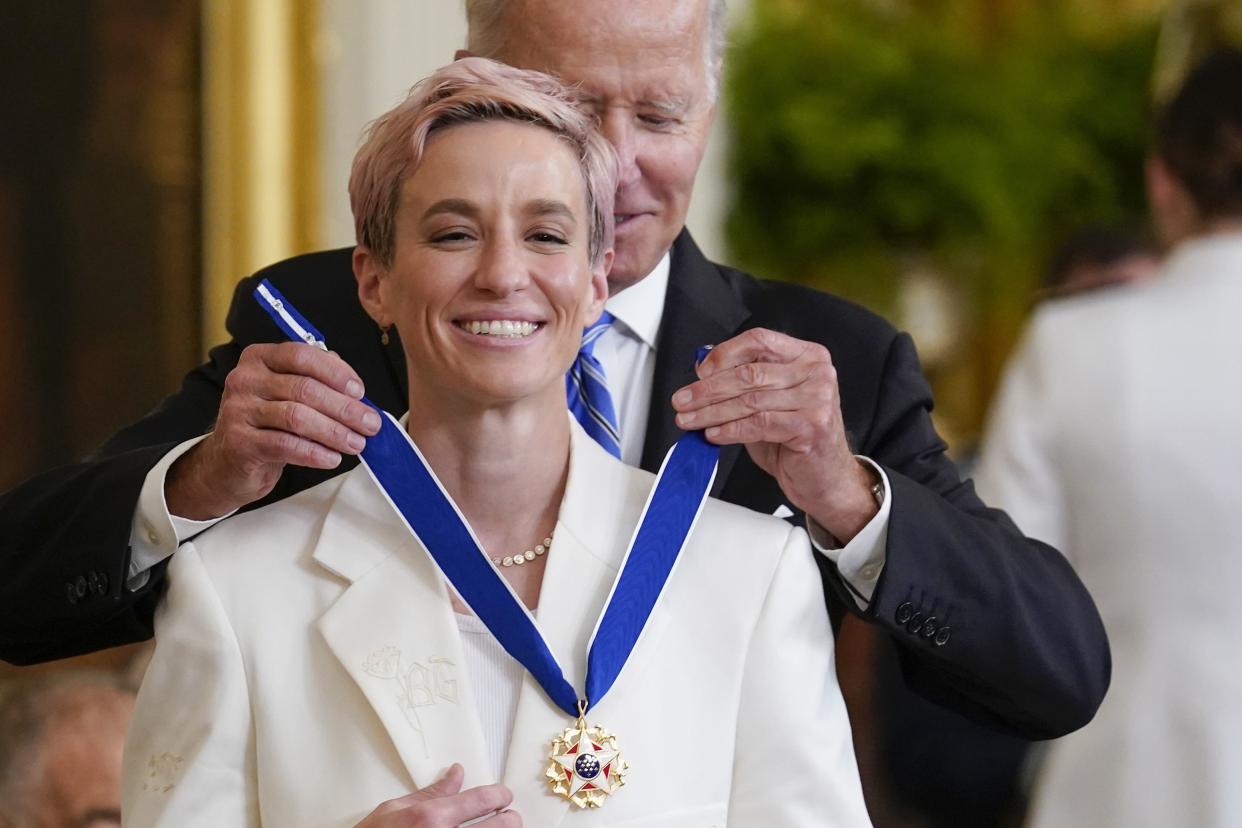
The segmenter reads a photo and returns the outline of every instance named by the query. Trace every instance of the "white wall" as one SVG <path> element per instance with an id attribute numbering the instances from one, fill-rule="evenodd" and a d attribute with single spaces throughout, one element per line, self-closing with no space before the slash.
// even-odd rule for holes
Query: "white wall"
<path id="1" fill-rule="evenodd" d="M 321 242 L 325 248 L 353 244 L 353 227 L 346 190 L 350 164 L 364 125 L 397 103 L 412 84 L 452 58 L 455 50 L 465 45 L 464 5 L 456 0 L 319 0 L 321 38 L 317 46 L 322 74 L 321 134 L 323 151 L 321 175 L 322 198 Z M 720 115 L 698 177 L 687 223 L 709 258 L 724 258 L 722 223 L 727 191 L 723 179 L 724 127 Z M 735 0 L 730 5 L 731 16 L 736 20 L 750 4 L 750 0 Z"/>

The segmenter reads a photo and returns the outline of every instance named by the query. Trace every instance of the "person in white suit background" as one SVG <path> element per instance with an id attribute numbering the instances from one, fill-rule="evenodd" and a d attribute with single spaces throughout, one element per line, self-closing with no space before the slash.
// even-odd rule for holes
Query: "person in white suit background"
<path id="1" fill-rule="evenodd" d="M 183 546 L 170 566 L 168 594 L 157 615 L 155 654 L 143 685 L 127 744 L 124 810 L 126 825 L 456 825 L 482 816 L 487 826 L 852 826 L 869 824 L 833 663 L 832 635 L 806 531 L 751 511 L 708 499 L 616 682 L 585 716 L 616 734 L 616 744 L 592 744 L 599 766 L 575 763 L 565 779 L 577 789 L 605 768 L 629 771 L 597 810 L 580 810 L 547 779 L 550 741 L 574 722 L 537 679 L 504 651 L 432 558 L 435 544 L 411 533 L 365 466 L 276 504 L 228 520 Z M 353 260 L 362 304 L 381 328 L 398 327 L 408 366 L 410 412 L 404 427 L 494 564 L 486 566 L 532 614 L 567 682 L 581 695 L 592 632 L 616 581 L 639 551 L 626 552 L 654 479 L 609 455 L 565 411 L 565 375 L 606 298 L 617 159 L 588 116 L 551 77 L 470 57 L 440 70 L 373 125 L 355 160 L 350 190 L 360 241 Z M 439 550 L 452 558 L 480 552 L 457 547 Z"/>
<path id="2" fill-rule="evenodd" d="M 1242 826 L 1242 618 L 1242 496 L 1242 372 L 1237 365 L 1242 349 L 1242 52 L 1227 49 L 1209 57 L 1192 72 L 1157 120 L 1155 148 L 1147 169 L 1152 218 L 1171 252 L 1154 282 L 1042 304 L 1010 366 L 993 411 L 976 482 L 982 497 L 1007 511 L 1027 534 L 1064 549 L 1095 598 L 1112 644 L 1113 676 L 1111 692 L 1091 725 L 1052 744 L 1033 797 L 1033 826 Z"/>

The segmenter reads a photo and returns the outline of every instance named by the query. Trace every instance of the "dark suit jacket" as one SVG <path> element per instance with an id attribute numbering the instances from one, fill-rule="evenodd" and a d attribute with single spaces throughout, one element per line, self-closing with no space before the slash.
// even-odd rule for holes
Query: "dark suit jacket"
<path id="1" fill-rule="evenodd" d="M 888 630 L 900 654 L 907 682 L 919 693 L 979 721 L 1035 739 L 1060 735 L 1087 723 L 1102 699 L 1111 674 L 1108 644 L 1093 601 L 1058 551 L 1023 536 L 1003 513 L 984 506 L 948 459 L 930 421 L 931 396 L 910 339 L 873 314 L 840 299 L 799 286 L 765 282 L 707 260 L 684 230 L 674 245 L 642 465 L 653 471 L 679 434 L 668 400 L 675 389 L 690 381 L 694 350 L 700 344 L 721 342 L 747 328 L 764 327 L 827 346 L 837 370 L 844 421 L 855 449 L 886 467 L 892 500 L 885 568 L 865 617 Z M 37 477 L 0 498 L 0 658 L 20 664 L 58 658 L 150 637 L 154 607 L 162 590 L 164 565 L 157 567 L 146 587 L 132 592 L 125 589 L 131 517 L 146 474 L 172 446 L 211 428 L 225 379 L 247 344 L 283 339 L 250 295 L 258 278 L 269 278 L 325 335 L 327 342 L 361 375 L 370 398 L 394 414 L 406 408 L 404 357 L 396 338 L 386 347 L 357 301 L 348 248 L 302 256 L 276 264 L 240 283 L 227 322 L 233 341 L 212 350 L 208 362 L 187 375 L 180 391 L 135 425 L 121 431 L 86 461 Z M 769 514 L 786 501 L 774 480 L 756 467 L 742 448 L 724 450 L 715 495 Z M 257 505 L 286 497 L 336 473 L 288 467 L 273 494 Z M 858 611 L 831 564 L 820 560 L 833 612 Z"/>

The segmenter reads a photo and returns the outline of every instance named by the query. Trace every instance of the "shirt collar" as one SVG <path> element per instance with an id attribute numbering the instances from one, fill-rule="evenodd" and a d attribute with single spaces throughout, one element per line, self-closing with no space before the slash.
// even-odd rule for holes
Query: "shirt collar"
<path id="1" fill-rule="evenodd" d="M 670 273 L 670 254 L 666 252 L 649 275 L 617 294 L 610 297 L 604 308 L 650 348 L 655 349 L 658 332 L 661 322 Z"/>

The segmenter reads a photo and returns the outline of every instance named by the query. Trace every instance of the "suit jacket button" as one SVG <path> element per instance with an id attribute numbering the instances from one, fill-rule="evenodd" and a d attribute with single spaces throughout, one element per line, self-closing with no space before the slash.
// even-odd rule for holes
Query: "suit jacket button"
<path id="1" fill-rule="evenodd" d="M 96 571 L 92 571 L 89 575 L 88 582 L 88 586 L 91 594 L 101 596 L 106 595 L 106 590 L 107 580 L 105 575 Z"/>
<path id="2" fill-rule="evenodd" d="M 923 612 L 915 612 L 905 624 L 905 632 L 912 633 L 916 633 L 919 631 L 919 627 L 923 622 Z"/>
<path id="3" fill-rule="evenodd" d="M 922 627 L 919 630 L 919 635 L 926 639 L 932 639 L 938 631 L 937 620 L 935 616 L 929 616 L 923 623 Z"/>
<path id="4" fill-rule="evenodd" d="M 98 584 L 99 594 L 102 596 L 107 595 L 109 586 L 109 579 L 106 573 L 102 572 L 98 572 Z"/>
<path id="5" fill-rule="evenodd" d="M 934 640 L 934 644 L 937 646 L 943 646 L 950 640 L 951 634 L 951 628 L 947 626 L 942 626 L 936 634 Z"/>
<path id="6" fill-rule="evenodd" d="M 913 604 L 909 601 L 901 603 L 896 609 L 895 616 L 896 624 L 903 625 L 909 621 L 913 614 L 914 610 Z"/>
<path id="7" fill-rule="evenodd" d="M 65 586 L 66 590 L 66 598 L 71 605 L 75 605 L 78 601 L 78 597 L 75 584 L 71 582 L 66 582 Z"/>
<path id="8" fill-rule="evenodd" d="M 86 596 L 88 592 L 88 585 L 86 577 L 79 575 L 74 583 L 75 590 L 78 597 L 81 598 Z"/>

